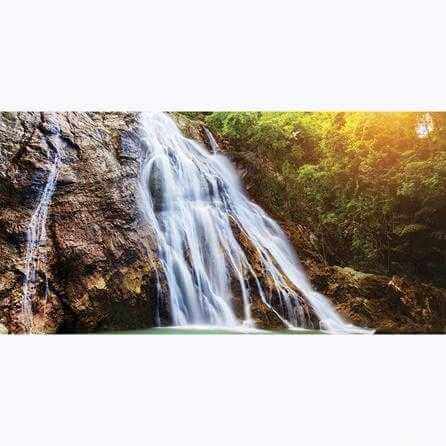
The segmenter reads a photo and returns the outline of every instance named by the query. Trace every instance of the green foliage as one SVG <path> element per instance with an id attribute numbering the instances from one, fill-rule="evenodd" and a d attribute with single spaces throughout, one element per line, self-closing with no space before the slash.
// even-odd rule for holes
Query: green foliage
<path id="1" fill-rule="evenodd" d="M 257 195 L 273 214 L 281 218 L 307 225 L 328 243 L 332 256 L 331 260 L 366 270 L 388 273 L 414 274 L 445 285 L 446 278 L 446 113 L 387 113 L 233 112 L 217 112 L 205 115 L 207 125 L 229 143 L 233 150 L 254 152 L 265 166 L 272 166 L 273 176 L 266 168 L 258 174 L 263 188 L 257 191 Z"/>
<path id="2" fill-rule="evenodd" d="M 211 112 L 189 112 L 186 111 L 182 112 L 178 112 L 181 114 L 185 116 L 190 119 L 199 120 L 204 121 L 206 118 L 206 116 L 211 114 Z"/>

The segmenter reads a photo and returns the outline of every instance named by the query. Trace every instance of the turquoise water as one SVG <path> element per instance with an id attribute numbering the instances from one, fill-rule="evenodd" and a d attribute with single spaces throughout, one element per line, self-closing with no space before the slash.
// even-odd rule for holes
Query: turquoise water
<path id="1" fill-rule="evenodd" d="M 114 334 L 119 334 L 130 335 L 134 334 L 143 335 L 247 335 L 273 335 L 277 334 L 286 335 L 321 334 L 322 332 L 314 330 L 299 329 L 269 330 L 263 330 L 243 327 L 237 328 L 216 327 L 198 326 L 180 326 L 176 327 L 158 327 L 147 329 L 120 331 L 111 332 Z"/>

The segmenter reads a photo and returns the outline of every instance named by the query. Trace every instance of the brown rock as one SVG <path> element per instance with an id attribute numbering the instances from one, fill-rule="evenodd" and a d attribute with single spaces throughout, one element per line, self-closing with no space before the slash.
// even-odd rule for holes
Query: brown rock
<path id="1" fill-rule="evenodd" d="M 347 319 L 360 326 L 376 329 L 378 333 L 444 333 L 446 326 L 446 291 L 435 287 L 400 277 L 391 277 L 361 273 L 349 268 L 332 267 L 308 261 L 305 266 L 314 286 L 331 300 L 339 312 Z"/>
<path id="2" fill-rule="evenodd" d="M 138 328 L 152 325 L 156 259 L 149 233 L 140 220 L 137 205 L 137 179 L 141 146 L 138 134 L 137 115 L 130 113 L 10 113 L 0 116 L 0 201 L 3 205 L 0 212 L 0 321 L 13 332 L 21 332 L 20 314 L 27 226 L 46 182 L 52 160 L 51 146 L 55 144 L 62 144 L 63 162 L 47 219 L 47 261 L 38 270 L 39 280 L 37 296 L 33 305 L 35 331 L 44 332 Z M 48 279 L 49 297 L 44 301 L 44 279 Z M 129 150 L 136 154 L 133 158 L 120 155 Z"/>

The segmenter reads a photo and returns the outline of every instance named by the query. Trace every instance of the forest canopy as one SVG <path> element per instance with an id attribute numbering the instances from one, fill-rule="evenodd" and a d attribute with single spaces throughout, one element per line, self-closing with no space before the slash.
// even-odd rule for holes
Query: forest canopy
<path id="1" fill-rule="evenodd" d="M 446 282 L 446 113 L 402 112 L 393 113 L 347 112 L 210 112 L 206 113 L 188 113 L 189 117 L 199 118 L 234 152 L 254 152 L 276 175 L 265 175 L 262 192 L 272 214 L 281 219 L 305 225 L 313 231 L 325 246 L 327 260 L 351 266 L 365 271 L 414 275 L 444 286 Z"/>

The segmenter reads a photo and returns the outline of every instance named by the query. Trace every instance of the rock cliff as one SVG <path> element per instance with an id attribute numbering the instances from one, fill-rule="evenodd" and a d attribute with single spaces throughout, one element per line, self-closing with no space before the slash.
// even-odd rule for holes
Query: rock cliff
<path id="1" fill-rule="evenodd" d="M 137 178 L 141 148 L 136 115 L 116 113 L 2 113 L 0 124 L 0 201 L 2 205 L 0 213 L 0 322 L 12 332 L 22 332 L 20 317 L 27 226 L 49 173 L 55 144 L 60 144 L 63 158 L 55 191 L 51 201 L 47 225 L 46 261 L 38 272 L 38 284 L 34 302 L 35 324 L 34 330 L 40 332 L 73 332 L 150 326 L 153 322 L 153 290 L 157 261 L 137 210 Z M 48 290 L 46 300 L 42 299 L 45 286 Z"/>

